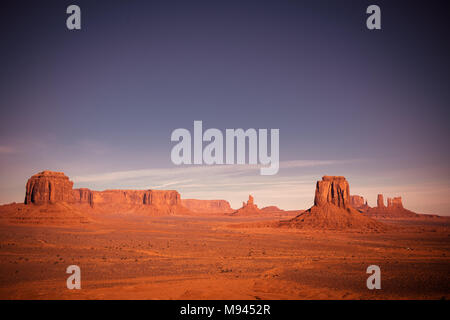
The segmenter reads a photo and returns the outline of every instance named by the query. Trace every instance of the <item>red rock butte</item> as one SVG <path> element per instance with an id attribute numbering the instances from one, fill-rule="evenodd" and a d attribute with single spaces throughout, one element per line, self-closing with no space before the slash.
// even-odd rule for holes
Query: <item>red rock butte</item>
<path id="1" fill-rule="evenodd" d="M 343 176 L 324 176 L 321 181 L 317 181 L 314 202 L 314 206 L 299 215 L 292 220 L 281 222 L 279 226 L 287 226 L 299 228 L 328 229 L 339 230 L 354 229 L 370 231 L 381 231 L 385 229 L 385 225 L 366 216 L 352 207 L 350 203 L 350 191 L 349 184 Z"/>
<path id="2" fill-rule="evenodd" d="M 323 176 L 322 181 L 317 181 L 315 197 L 314 201 L 314 205 L 318 206 L 322 206 L 326 204 L 333 204 L 340 208 L 347 208 L 349 205 L 349 198 L 350 196 L 349 185 L 344 176 Z"/>
<path id="3" fill-rule="evenodd" d="M 368 207 L 365 211 L 365 215 L 375 218 L 385 218 L 389 219 L 408 218 L 428 218 L 437 217 L 434 215 L 428 215 L 418 214 L 404 208 L 401 197 L 387 198 L 387 207 L 384 203 L 384 198 L 382 194 L 378 194 L 377 199 L 377 206 L 372 208 Z"/>
<path id="4" fill-rule="evenodd" d="M 246 216 L 259 215 L 263 213 L 254 202 L 254 198 L 250 194 L 247 202 L 243 202 L 242 207 L 232 213 L 232 215 L 241 216 Z"/>
<path id="5" fill-rule="evenodd" d="M 392 198 L 387 198 L 387 207 L 384 202 L 384 198 L 383 194 L 377 194 L 377 207 L 370 207 L 364 199 L 363 197 L 356 195 L 352 195 L 350 198 L 350 203 L 352 207 L 363 213 L 367 216 L 372 218 L 385 220 L 386 219 L 430 219 L 439 218 L 439 215 L 425 214 L 419 214 L 411 211 L 404 208 L 402 200 L 402 197 L 397 196 Z"/>
<path id="6" fill-rule="evenodd" d="M 42 205 L 60 203 L 65 203 L 75 205 L 85 205 L 99 212 L 141 213 L 178 214 L 190 212 L 181 204 L 180 194 L 174 190 L 115 190 L 95 191 L 85 188 L 73 189 L 73 183 L 63 172 L 43 171 L 32 176 L 27 182 L 26 189 L 25 204 L 31 204 Z"/>

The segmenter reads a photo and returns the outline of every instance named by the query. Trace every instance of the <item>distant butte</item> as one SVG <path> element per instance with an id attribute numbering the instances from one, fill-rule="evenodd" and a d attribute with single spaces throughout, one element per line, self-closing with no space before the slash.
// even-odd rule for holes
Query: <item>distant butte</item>
<path id="1" fill-rule="evenodd" d="M 350 189 L 347 180 L 342 176 L 324 176 L 321 181 L 317 181 L 314 202 L 314 206 L 290 220 L 281 222 L 279 226 L 287 226 L 297 228 L 327 229 L 336 230 L 342 230 L 353 229 L 378 232 L 387 229 L 385 225 L 366 216 L 352 207 L 350 203 Z"/>
<path id="2" fill-rule="evenodd" d="M 364 210 L 365 214 L 370 217 L 377 219 L 399 219 L 422 218 L 434 218 L 439 216 L 434 215 L 430 215 L 418 214 L 404 208 L 401 197 L 387 198 L 387 207 L 384 203 L 384 198 L 382 194 L 378 194 L 377 199 L 377 206 L 372 208 L 370 207 Z"/>
<path id="3" fill-rule="evenodd" d="M 402 197 L 387 198 L 387 207 L 384 202 L 384 198 L 383 194 L 377 194 L 377 207 L 372 207 L 368 206 L 367 201 L 362 206 L 361 203 L 364 198 L 360 196 L 356 195 L 351 195 L 351 204 L 354 208 L 363 213 L 367 216 L 376 219 L 380 220 L 389 219 L 400 219 L 435 218 L 439 217 L 438 215 L 424 214 L 420 214 L 416 213 L 404 208 L 402 201 Z"/>
<path id="4" fill-rule="evenodd" d="M 254 200 L 253 196 L 249 195 L 249 198 L 247 202 L 243 202 L 242 207 L 239 209 L 233 212 L 232 215 L 239 216 L 246 216 L 261 215 L 262 212 L 254 202 Z"/>
<path id="5" fill-rule="evenodd" d="M 234 212 L 235 210 L 231 208 L 230 203 L 225 200 L 209 200 L 187 199 L 182 199 L 181 202 L 182 205 L 191 211 L 195 213 L 204 213 L 221 214 Z"/>

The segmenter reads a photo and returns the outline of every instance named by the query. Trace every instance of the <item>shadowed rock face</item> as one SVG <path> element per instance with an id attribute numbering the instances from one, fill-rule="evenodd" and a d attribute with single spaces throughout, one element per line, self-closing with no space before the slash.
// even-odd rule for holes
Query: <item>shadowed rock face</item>
<path id="1" fill-rule="evenodd" d="M 317 181 L 314 203 L 314 205 L 319 207 L 328 204 L 332 204 L 340 208 L 347 208 L 349 205 L 350 192 L 349 191 L 349 185 L 344 176 L 324 176 L 321 181 Z"/>
<path id="2" fill-rule="evenodd" d="M 169 213 L 174 213 L 177 211 L 185 211 L 181 204 L 180 194 L 176 191 L 172 190 L 115 190 L 95 191 L 85 188 L 73 189 L 73 182 L 61 172 L 44 171 L 32 176 L 28 181 L 26 188 L 25 204 L 33 204 L 40 205 L 60 203 L 62 202 L 70 204 L 87 204 L 93 208 L 100 209 L 132 211 L 133 208 L 140 209 L 144 209 L 148 207 Z"/>
<path id="3" fill-rule="evenodd" d="M 73 197 L 73 201 L 76 203 L 86 203 L 93 207 L 94 201 L 94 192 L 89 189 L 85 188 L 82 188 L 78 189 L 73 189 L 72 191 Z"/>

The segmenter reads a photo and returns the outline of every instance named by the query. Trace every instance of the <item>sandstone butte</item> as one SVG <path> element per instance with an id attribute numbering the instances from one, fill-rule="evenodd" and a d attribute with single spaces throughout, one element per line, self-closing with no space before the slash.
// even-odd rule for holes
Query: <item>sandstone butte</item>
<path id="1" fill-rule="evenodd" d="M 387 198 L 387 207 L 384 203 L 384 198 L 382 194 L 378 194 L 377 199 L 377 206 L 372 208 L 370 207 L 365 209 L 364 211 L 366 215 L 375 218 L 385 218 L 389 219 L 408 218 L 429 218 L 438 217 L 435 215 L 430 215 L 418 214 L 404 208 L 401 197 Z"/>
<path id="2" fill-rule="evenodd" d="M 247 202 L 243 202 L 242 207 L 235 211 L 231 213 L 231 215 L 236 216 L 249 216 L 260 215 L 262 212 L 254 202 L 254 200 L 253 196 L 249 195 L 249 198 Z"/>
<path id="3" fill-rule="evenodd" d="M 418 218 L 423 219 L 436 218 L 440 217 L 438 215 L 422 214 L 418 214 L 404 208 L 401 197 L 387 198 L 387 207 L 384 202 L 384 197 L 382 194 L 378 194 L 377 199 L 377 207 L 369 207 L 366 200 L 365 203 L 363 197 L 356 195 L 352 195 L 350 198 L 350 205 L 354 208 L 363 213 L 367 216 L 372 218 L 381 219 L 405 219 Z M 363 201 L 364 205 L 362 205 Z"/>
<path id="4" fill-rule="evenodd" d="M 350 190 L 349 185 L 345 178 L 341 176 L 324 176 L 321 181 L 317 181 L 313 207 L 300 214 L 296 217 L 290 220 L 280 222 L 279 226 L 286 226 L 298 228 L 326 229 L 335 230 L 344 230 L 351 229 L 377 232 L 386 229 L 386 225 L 366 216 L 352 207 L 350 203 Z"/>
<path id="5" fill-rule="evenodd" d="M 63 172 L 44 171 L 32 176 L 27 182 L 26 189 L 25 204 L 45 205 L 60 204 L 62 203 L 84 209 L 88 209 L 92 212 L 97 213 L 136 213 L 162 215 L 165 214 L 180 214 L 189 213 L 189 210 L 182 206 L 179 192 L 172 190 L 115 190 L 95 191 L 85 188 L 73 189 L 73 183 Z"/>

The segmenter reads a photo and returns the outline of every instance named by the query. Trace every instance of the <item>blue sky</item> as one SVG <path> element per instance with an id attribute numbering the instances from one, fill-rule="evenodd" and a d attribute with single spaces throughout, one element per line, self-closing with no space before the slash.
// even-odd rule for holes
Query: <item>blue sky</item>
<path id="1" fill-rule="evenodd" d="M 43 169 L 63 171 L 75 181 L 75 186 L 97 189 L 116 188 L 167 188 L 179 190 L 183 197 L 228 199 L 236 208 L 251 192 L 259 205 L 276 205 L 287 209 L 306 208 L 312 204 L 315 182 L 325 175 L 345 175 L 349 181 L 352 193 L 364 195 L 374 206 L 377 193 L 403 197 L 405 206 L 419 212 L 450 214 L 448 101 L 449 97 L 448 46 L 443 28 L 444 12 L 437 2 L 424 6 L 405 1 L 379 2 L 382 12 L 382 30 L 371 32 L 365 28 L 365 8 L 372 3 L 348 1 L 250 1 L 246 2 L 224 1 L 138 1 L 78 2 L 82 11 L 82 30 L 73 32 L 65 29 L 65 1 L 45 1 L 24 11 L 20 0 L 4 8 L 1 31 L 4 50 L 1 54 L 0 95 L 2 124 L 0 130 L 0 202 L 23 201 L 26 178 Z M 279 175 L 262 177 L 257 169 L 248 167 L 174 167 L 170 160 L 171 132 L 178 127 L 192 130 L 193 120 L 202 120 L 205 128 L 280 128 L 280 170 Z"/>

